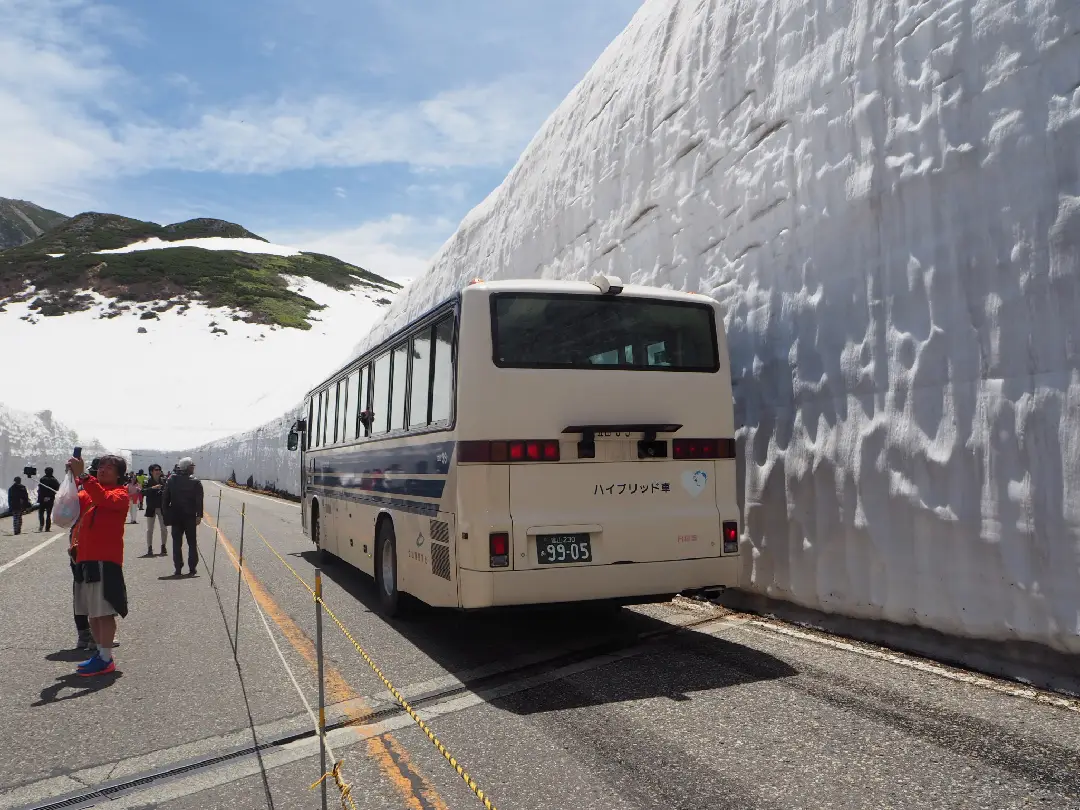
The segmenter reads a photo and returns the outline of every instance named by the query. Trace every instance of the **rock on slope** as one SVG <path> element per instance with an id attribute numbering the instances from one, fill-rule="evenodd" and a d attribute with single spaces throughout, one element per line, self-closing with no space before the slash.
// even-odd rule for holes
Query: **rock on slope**
<path id="1" fill-rule="evenodd" d="M 20 246 L 36 238 L 51 228 L 69 219 L 64 215 L 26 201 L 4 198 L 0 198 L 0 250 L 7 248 Z"/>
<path id="2" fill-rule="evenodd" d="M 53 419 L 51 411 L 42 411 L 36 414 L 15 410 L 0 404 L 0 514 L 7 509 L 7 491 L 15 476 L 22 476 L 24 465 L 36 466 L 40 478 L 46 466 L 52 466 L 58 478 L 62 479 L 64 466 L 75 446 L 83 446 L 83 455 L 88 460 L 107 452 L 96 440 L 81 441 L 74 431 Z M 24 477 L 23 483 L 27 485 L 32 499 L 36 498 L 36 477 L 32 482 Z"/>
<path id="3" fill-rule="evenodd" d="M 1036 13 L 1023 3 L 929 0 L 824 4 L 807 0 L 737 3 L 714 0 L 650 0 L 546 123 L 502 185 L 465 219 L 426 273 L 401 295 L 368 340 L 379 339 L 474 276 L 584 278 L 603 270 L 632 281 L 711 293 L 725 304 L 739 420 L 740 484 L 744 491 L 744 587 L 821 610 L 919 625 L 970 637 L 1029 640 L 1080 653 L 1080 326 L 1077 283 L 1080 267 L 1080 8 L 1073 0 L 1042 0 Z"/>

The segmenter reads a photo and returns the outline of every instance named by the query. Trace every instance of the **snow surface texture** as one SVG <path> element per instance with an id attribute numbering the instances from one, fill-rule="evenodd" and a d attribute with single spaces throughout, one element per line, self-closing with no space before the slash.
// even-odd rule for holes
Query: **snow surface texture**
<path id="1" fill-rule="evenodd" d="M 649 0 L 536 136 L 503 184 L 466 218 L 426 273 L 400 296 L 358 352 L 477 276 L 585 279 L 605 271 L 625 280 L 709 293 L 725 304 L 736 399 L 744 517 L 744 587 L 820 610 L 918 625 L 954 634 L 1000 640 L 1025 639 L 1080 653 L 1080 307 L 1080 5 L 1073 0 L 888 2 Z M 240 458 L 251 439 L 219 444 L 215 454 Z"/>
<path id="2" fill-rule="evenodd" d="M 72 429 L 54 420 L 50 411 L 44 411 L 34 414 L 18 411 L 0 404 L 0 514 L 7 510 L 7 490 L 16 475 L 22 477 L 32 499 L 36 502 L 37 482 L 47 466 L 53 467 L 57 478 L 62 480 L 64 467 L 75 446 L 83 446 L 83 457 L 88 461 L 107 452 L 96 440 L 83 444 Z M 32 480 L 23 475 L 23 468 L 28 465 L 37 467 L 38 475 Z"/>
<path id="3" fill-rule="evenodd" d="M 88 396 L 75 411 L 61 406 L 69 398 L 70 377 L 54 369 L 18 384 L 3 385 L 0 402 L 28 410 L 48 403 L 83 435 L 97 436 L 108 443 L 142 446 L 180 447 L 229 435 L 274 417 L 296 404 L 316 381 L 346 362 L 350 346 L 387 307 L 376 301 L 394 298 L 396 291 L 366 285 L 343 292 L 305 277 L 285 276 L 289 288 L 327 307 L 311 314 L 312 329 L 307 331 L 235 321 L 236 311 L 194 303 L 184 314 L 175 308 L 159 313 L 156 319 L 141 320 L 140 315 L 151 306 L 136 307 L 113 318 L 101 318 L 114 300 L 91 291 L 95 304 L 87 311 L 46 318 L 29 309 L 30 302 L 8 303 L 0 320 L 0 346 L 22 346 L 39 357 L 61 358 L 72 349 L 72 334 L 123 349 L 112 384 L 118 387 L 117 397 Z"/>

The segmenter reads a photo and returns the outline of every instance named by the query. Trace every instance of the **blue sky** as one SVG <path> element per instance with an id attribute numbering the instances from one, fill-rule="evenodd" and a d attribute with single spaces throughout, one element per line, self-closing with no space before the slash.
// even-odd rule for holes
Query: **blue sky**
<path id="1" fill-rule="evenodd" d="M 108 211 L 164 223 L 203 215 L 233 220 L 273 240 L 334 254 L 389 276 L 414 276 L 467 212 L 497 186 L 539 126 L 631 18 L 642 0 L 456 0 L 452 3 L 375 0 L 195 0 L 98 3 L 87 0 L 0 0 L 0 156 L 0 196 L 24 198 L 69 214 L 84 210 Z"/>

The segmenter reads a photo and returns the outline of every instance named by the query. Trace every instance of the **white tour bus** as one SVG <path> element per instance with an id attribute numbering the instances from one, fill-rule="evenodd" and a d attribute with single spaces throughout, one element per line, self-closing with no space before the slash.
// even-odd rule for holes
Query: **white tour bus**
<path id="1" fill-rule="evenodd" d="M 397 611 L 400 594 L 409 594 L 430 605 L 464 608 L 596 600 L 648 602 L 681 592 L 737 585 L 740 564 L 733 407 L 727 347 L 719 305 L 708 296 L 621 284 L 618 278 L 599 276 L 592 282 L 475 281 L 335 374 L 308 395 L 306 418 L 298 420 L 289 436 L 289 450 L 301 449 L 303 526 L 317 547 L 374 577 L 382 609 L 389 616 Z"/>

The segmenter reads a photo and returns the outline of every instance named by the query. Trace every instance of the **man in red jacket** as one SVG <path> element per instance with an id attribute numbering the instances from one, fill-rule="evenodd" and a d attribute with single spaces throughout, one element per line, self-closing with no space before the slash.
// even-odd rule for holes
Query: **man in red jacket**
<path id="1" fill-rule="evenodd" d="M 95 655 L 78 666 L 77 673 L 83 677 L 115 672 L 113 649 L 117 625 L 116 616 L 127 617 L 127 596 L 123 573 L 125 523 L 129 506 L 129 496 L 123 480 L 126 473 L 126 461 L 119 456 L 107 455 L 100 458 L 95 476 L 84 474 L 84 460 L 72 457 L 67 464 L 80 485 L 80 515 L 73 534 L 76 551 L 75 612 L 89 617 L 92 636 L 97 646 Z"/>

